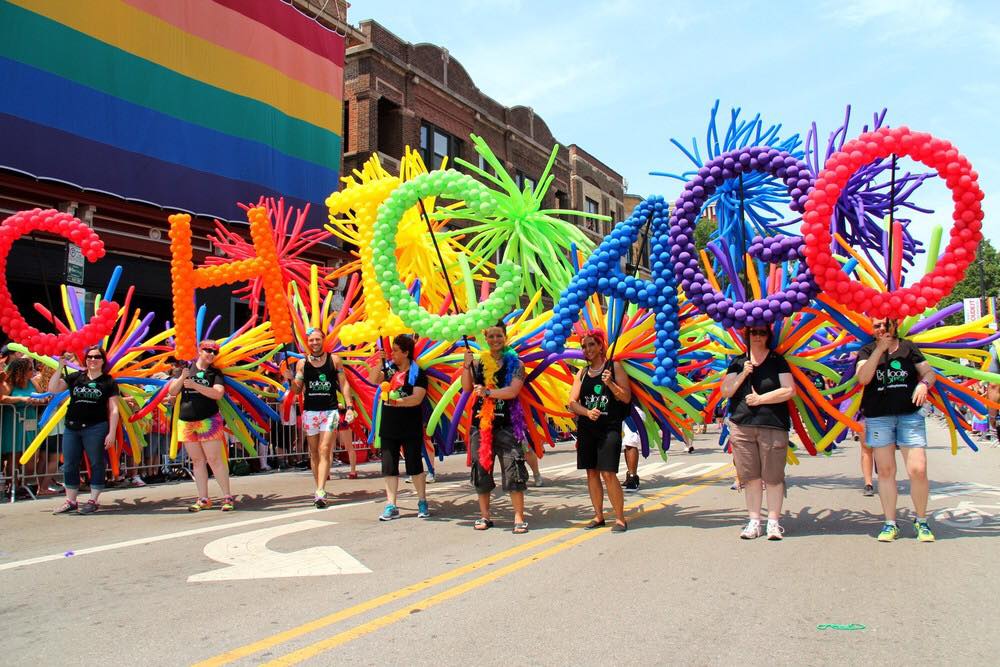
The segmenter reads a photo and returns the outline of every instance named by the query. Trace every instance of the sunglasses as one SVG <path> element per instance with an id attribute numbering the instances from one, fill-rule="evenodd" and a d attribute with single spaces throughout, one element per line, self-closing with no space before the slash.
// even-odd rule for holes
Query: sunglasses
<path id="1" fill-rule="evenodd" d="M 103 357 L 99 355 L 86 355 L 85 359 L 90 360 L 103 360 Z"/>
<path id="2" fill-rule="evenodd" d="M 889 328 L 889 323 L 888 323 L 877 322 L 872 324 L 872 326 L 873 330 L 884 329 L 888 330 Z"/>
<path id="3" fill-rule="evenodd" d="M 201 348 L 201 352 L 209 354 L 216 355 L 218 354 L 218 350 L 214 349 L 205 348 Z"/>
<path id="4" fill-rule="evenodd" d="M 754 328 L 749 330 L 749 334 L 752 335 L 765 336 L 770 332 L 766 329 L 758 329 Z"/>

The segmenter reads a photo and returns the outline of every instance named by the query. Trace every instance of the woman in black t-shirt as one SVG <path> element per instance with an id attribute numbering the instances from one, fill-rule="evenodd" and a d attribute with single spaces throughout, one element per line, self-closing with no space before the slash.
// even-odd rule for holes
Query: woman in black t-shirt
<path id="1" fill-rule="evenodd" d="M 589 494 L 596 514 L 586 528 L 591 529 L 605 526 L 603 508 L 604 486 L 616 517 L 612 532 L 623 532 L 628 529 L 624 515 L 624 497 L 622 487 L 617 477 L 622 451 L 622 427 L 631 398 L 631 390 L 624 366 L 619 362 L 607 363 L 607 338 L 602 330 L 591 330 L 580 338 L 587 365 L 577 373 L 569 395 L 569 408 L 577 417 L 577 468 L 586 470 Z"/>
<path id="2" fill-rule="evenodd" d="M 222 373 L 212 365 L 219 353 L 219 345 L 215 340 L 205 339 L 199 345 L 199 355 L 194 363 L 183 368 L 180 376 L 171 382 L 168 393 L 172 396 L 181 395 L 175 409 L 179 410 L 178 439 L 183 443 L 191 461 L 198 494 L 197 500 L 187 508 L 192 513 L 211 508 L 212 503 L 208 496 L 208 467 L 210 467 L 223 492 L 222 512 L 235 510 L 235 499 L 231 493 L 228 466 L 224 458 L 225 439 L 223 419 L 217 402 L 225 395 Z"/>
<path id="3" fill-rule="evenodd" d="M 761 515 L 763 495 L 762 482 L 766 485 L 768 515 L 766 533 L 769 540 L 781 540 L 783 531 L 779 522 L 784 491 L 785 467 L 791 422 L 787 403 L 794 395 L 793 379 L 787 361 L 771 349 L 772 333 L 768 326 L 755 326 L 746 330 L 744 339 L 748 341 L 748 352 L 733 359 L 724 377 L 720 390 L 721 395 L 729 400 L 730 441 L 739 481 L 745 491 L 749 521 L 741 533 L 742 539 L 753 539 L 762 535 Z"/>
<path id="4" fill-rule="evenodd" d="M 882 318 L 872 318 L 872 324 L 875 340 L 863 346 L 858 353 L 856 371 L 858 381 L 864 388 L 860 407 L 865 418 L 865 443 L 872 448 L 879 479 L 878 491 L 886 520 L 878 536 L 879 541 L 888 542 L 895 540 L 899 533 L 896 523 L 897 488 L 896 479 L 896 446 L 900 449 L 910 480 L 910 493 L 916 515 L 914 526 L 919 542 L 934 542 L 934 536 L 928 525 L 926 515 L 929 493 L 925 449 L 927 445 L 925 421 L 920 409 L 926 402 L 928 393 L 936 378 L 934 371 L 914 344 L 898 335 L 898 323 Z"/>
<path id="5" fill-rule="evenodd" d="M 418 518 L 430 517 L 426 494 L 426 474 L 423 468 L 422 454 L 424 446 L 423 432 L 424 428 L 422 406 L 428 386 L 427 374 L 414 362 L 415 340 L 407 334 L 400 334 L 394 338 L 392 346 L 392 362 L 386 364 L 383 356 L 384 369 L 374 367 L 370 369 L 369 381 L 375 384 L 383 384 L 382 406 L 379 421 L 379 432 L 382 456 L 382 471 L 387 499 L 387 503 L 379 519 L 384 522 L 400 517 L 397 502 L 399 472 L 400 450 L 404 452 L 406 473 L 411 476 L 418 498 Z"/>
<path id="6" fill-rule="evenodd" d="M 84 515 L 94 513 L 99 509 L 98 500 L 104 488 L 106 464 L 105 450 L 114 447 L 119 420 L 118 389 L 114 379 L 106 372 L 107 356 L 104 348 L 93 346 L 84 351 L 85 370 L 64 376 L 63 371 L 70 354 L 60 358 L 57 370 L 50 378 L 48 390 L 54 394 L 69 389 L 69 402 L 65 416 L 65 430 L 63 440 L 65 502 L 53 514 L 79 513 Z M 80 468 L 84 452 L 89 460 L 91 472 L 91 497 L 81 508 L 77 501 L 80 483 Z"/>

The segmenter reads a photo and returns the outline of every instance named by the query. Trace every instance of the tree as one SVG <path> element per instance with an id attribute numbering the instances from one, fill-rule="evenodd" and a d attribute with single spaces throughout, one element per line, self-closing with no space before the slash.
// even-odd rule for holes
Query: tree
<path id="1" fill-rule="evenodd" d="M 942 301 L 938 308 L 943 308 L 967 298 L 982 298 L 984 292 L 987 297 L 1000 295 L 1000 255 L 988 239 L 984 239 L 980 244 L 976 259 L 967 269 L 965 276 L 955 287 L 951 294 Z M 963 313 L 959 312 L 946 320 L 946 324 L 955 325 L 965 322 Z"/>

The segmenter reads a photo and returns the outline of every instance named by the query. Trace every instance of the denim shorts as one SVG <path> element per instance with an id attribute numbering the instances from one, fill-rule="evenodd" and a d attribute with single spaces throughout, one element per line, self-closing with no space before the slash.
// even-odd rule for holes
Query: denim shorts
<path id="1" fill-rule="evenodd" d="M 918 410 L 910 414 L 867 417 L 865 421 L 866 445 L 872 448 L 883 447 L 896 444 L 902 447 L 927 447 L 925 420 L 922 411 Z"/>

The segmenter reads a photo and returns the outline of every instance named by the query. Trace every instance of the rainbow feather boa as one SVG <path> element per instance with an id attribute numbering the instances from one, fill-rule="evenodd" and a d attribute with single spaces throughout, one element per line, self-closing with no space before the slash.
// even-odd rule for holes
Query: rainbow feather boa
<path id="1" fill-rule="evenodd" d="M 481 468 L 492 473 L 494 459 L 493 444 L 493 426 L 496 399 L 484 397 L 479 414 L 479 426 L 480 440 L 478 456 Z M 507 401 L 514 436 L 520 443 L 526 436 L 526 426 L 523 408 L 517 398 Z M 486 387 L 491 390 L 496 389 L 496 376 L 501 366 L 489 350 L 483 350 L 479 357 L 482 365 Z M 501 356 L 507 367 L 503 386 L 510 386 L 520 363 L 517 353 L 510 347 L 506 347 Z"/>

